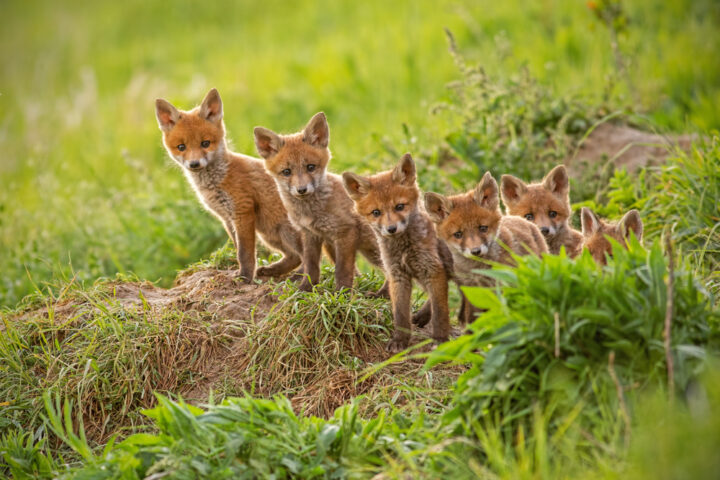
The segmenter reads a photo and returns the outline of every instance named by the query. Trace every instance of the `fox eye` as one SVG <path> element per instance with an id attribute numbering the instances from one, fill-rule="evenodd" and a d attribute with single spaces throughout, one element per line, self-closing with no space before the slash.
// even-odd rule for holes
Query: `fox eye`
<path id="1" fill-rule="evenodd" d="M 381 211 L 377 209 L 376 209 L 371 212 L 374 217 L 379 217 L 381 215 Z"/>
<path id="2" fill-rule="evenodd" d="M 458 231 L 453 234 L 453 236 L 458 239 L 459 239 L 463 237 L 463 233 L 462 231 Z"/>
<path id="3" fill-rule="evenodd" d="M 402 211 L 404 208 L 405 204 L 400 203 L 395 206 L 395 210 L 398 211 Z"/>
<path id="4" fill-rule="evenodd" d="M 531 213 L 529 213 L 525 215 L 525 219 L 527 219 L 529 221 L 533 221 L 534 219 L 534 215 Z"/>
<path id="5" fill-rule="evenodd" d="M 488 230 L 488 226 L 484 225 L 480 225 L 479 227 L 479 231 L 483 233 L 487 232 Z"/>
<path id="6" fill-rule="evenodd" d="M 281 174 L 286 177 L 291 175 L 291 170 L 289 169 L 285 169 L 281 171 Z"/>
<path id="7" fill-rule="evenodd" d="M 205 140 L 201 142 L 201 146 L 202 148 L 206 148 L 209 147 L 211 141 Z"/>
<path id="8" fill-rule="evenodd" d="M 555 211 L 549 211 L 549 217 L 551 218 L 555 218 L 557 216 L 557 212 Z"/>
<path id="9" fill-rule="evenodd" d="M 316 169 L 316 165 L 314 164 L 308 164 L 307 167 L 306 166 L 308 172 L 312 172 Z"/>
<path id="10" fill-rule="evenodd" d="M 182 152 L 182 150 L 183 152 L 186 148 L 185 144 L 179 144 L 178 146 L 177 144 L 177 149 Z"/>

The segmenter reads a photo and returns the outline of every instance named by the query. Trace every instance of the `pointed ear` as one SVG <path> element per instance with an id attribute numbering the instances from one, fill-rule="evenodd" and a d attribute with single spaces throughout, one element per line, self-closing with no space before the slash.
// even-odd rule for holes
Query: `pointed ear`
<path id="1" fill-rule="evenodd" d="M 507 206 L 517 203 L 522 195 L 527 191 L 527 185 L 520 179 L 511 175 L 505 175 L 501 176 L 501 192 L 503 203 Z"/>
<path id="2" fill-rule="evenodd" d="M 484 175 L 480 182 L 474 191 L 474 201 L 480 206 L 487 209 L 492 210 L 499 208 L 498 191 L 498 186 L 496 181 L 488 170 Z"/>
<path id="3" fill-rule="evenodd" d="M 587 238 L 591 236 L 599 230 L 600 226 L 599 220 L 594 213 L 588 207 L 583 207 L 581 210 L 581 222 L 582 232 L 583 236 Z"/>
<path id="4" fill-rule="evenodd" d="M 547 174 L 543 181 L 544 188 L 557 195 L 563 197 L 567 195 L 569 191 L 569 182 L 567 172 L 564 165 L 558 165 Z"/>
<path id="5" fill-rule="evenodd" d="M 284 144 L 284 140 L 278 134 L 264 127 L 254 127 L 254 135 L 256 147 L 258 152 L 263 158 L 268 159 L 277 154 Z"/>
<path id="6" fill-rule="evenodd" d="M 643 224 L 638 210 L 632 209 L 625 214 L 619 222 L 618 227 L 623 237 L 629 238 L 631 230 L 639 241 L 642 239 L 643 229 Z"/>
<path id="7" fill-rule="evenodd" d="M 411 186 L 415 184 L 416 176 L 416 172 L 415 165 L 410 153 L 405 153 L 401 159 L 398 165 L 393 169 L 391 178 L 393 182 L 408 186 Z"/>
<path id="8" fill-rule="evenodd" d="M 325 114 L 320 112 L 315 114 L 303 130 L 303 141 L 312 146 L 319 148 L 326 148 L 329 143 L 329 128 Z"/>
<path id="9" fill-rule="evenodd" d="M 200 116 L 211 122 L 217 122 L 221 120 L 223 116 L 222 102 L 217 89 L 213 88 L 208 92 L 203 101 L 200 108 Z"/>
<path id="10" fill-rule="evenodd" d="M 342 175 L 344 187 L 349 195 L 353 200 L 358 200 L 366 196 L 370 189 L 370 182 L 365 178 L 350 172 L 344 172 Z"/>
<path id="11" fill-rule="evenodd" d="M 156 115 L 160 129 L 167 132 L 172 129 L 180 118 L 180 113 L 174 106 L 164 99 L 157 99 L 155 103 L 156 105 Z"/>
<path id="12" fill-rule="evenodd" d="M 438 223 L 442 222 L 450 213 L 452 209 L 451 202 L 445 197 L 437 193 L 431 192 L 426 192 L 424 196 L 425 209 L 433 222 Z"/>

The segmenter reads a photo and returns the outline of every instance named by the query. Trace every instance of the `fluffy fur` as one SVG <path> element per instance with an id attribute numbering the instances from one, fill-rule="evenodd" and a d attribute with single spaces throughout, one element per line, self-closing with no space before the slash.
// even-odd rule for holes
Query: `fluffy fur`
<path id="1" fill-rule="evenodd" d="M 540 183 L 528 184 L 511 175 L 503 175 L 501 179 L 501 189 L 502 199 L 508 214 L 523 217 L 538 226 L 546 241 L 550 253 L 557 254 L 564 245 L 568 256 L 574 258 L 581 252 L 583 237 L 580 232 L 571 228 L 568 222 L 572 212 L 569 197 L 569 182 L 566 170 L 562 164 L 552 169 Z"/>
<path id="2" fill-rule="evenodd" d="M 302 246 L 300 234 L 291 224 L 272 179 L 266 172 L 262 160 L 229 151 L 226 142 L 222 103 L 217 89 L 212 89 L 206 96 L 201 105 L 189 111 L 180 111 L 164 99 L 156 99 L 156 115 L 162 134 L 164 146 L 173 160 L 179 164 L 203 205 L 221 221 L 235 247 L 242 277 L 247 281 L 252 281 L 255 274 L 262 276 L 276 276 L 288 273 L 300 265 Z M 273 264 L 255 270 L 255 236 L 256 230 L 266 245 L 283 253 L 284 258 Z"/>
<path id="3" fill-rule="evenodd" d="M 475 286 L 488 284 L 488 278 L 473 272 L 477 269 L 489 268 L 491 261 L 510 265 L 514 263 L 511 254 L 524 255 L 530 253 L 539 255 L 548 251 L 546 243 L 537 226 L 518 216 L 502 216 L 499 206 L 497 181 L 487 171 L 475 189 L 463 194 L 447 197 L 431 192 L 425 193 L 425 207 L 430 217 L 436 224 L 439 237 L 449 246 L 453 256 L 454 278 L 459 286 Z M 478 311 L 463 295 L 459 316 L 460 322 L 464 324 L 472 320 Z"/>
<path id="4" fill-rule="evenodd" d="M 627 212 L 618 223 L 613 223 L 606 222 L 600 219 L 588 207 L 583 207 L 581 211 L 581 216 L 582 232 L 584 239 L 583 247 L 588 249 L 596 263 L 602 265 L 606 265 L 606 256 L 613 256 L 612 245 L 608 239 L 608 237 L 612 238 L 621 244 L 626 247 L 628 238 L 632 232 L 638 240 L 642 240 L 643 228 L 643 224 L 638 211 L 634 209 Z"/>
<path id="5" fill-rule="evenodd" d="M 329 148 L 329 127 L 324 113 L 320 112 L 314 116 L 302 131 L 291 135 L 280 135 L 266 128 L 256 127 L 254 131 L 256 145 L 259 153 L 265 160 L 265 168 L 274 179 L 281 198 L 292 222 L 302 233 L 304 270 L 307 276 L 299 288 L 306 291 L 319 281 L 321 252 L 324 243 L 336 264 L 335 275 L 336 288 L 352 288 L 355 269 L 356 251 L 364 255 L 373 265 L 382 266 L 382 261 L 377 241 L 370 227 L 353 209 L 353 204 L 344 188 L 340 177 L 327 171 L 331 155 Z M 388 290 L 385 285 L 377 294 L 382 295 Z"/>
<path id="6" fill-rule="evenodd" d="M 452 273 L 452 258 L 447 248 L 438 238 L 433 224 L 419 206 L 420 191 L 416 183 L 415 165 L 410 154 L 406 154 L 394 169 L 367 178 L 348 172 L 343 173 L 345 188 L 355 203 L 355 209 L 372 227 L 379 241 L 384 265 L 390 281 L 390 294 L 393 308 L 394 334 L 387 347 L 393 353 L 408 347 L 411 331 L 411 303 L 412 279 L 416 279 L 429 294 L 430 316 L 432 323 L 432 337 L 439 342 L 447 340 L 449 332 L 448 281 Z M 421 315 L 414 320 L 427 322 L 426 317 Z"/>

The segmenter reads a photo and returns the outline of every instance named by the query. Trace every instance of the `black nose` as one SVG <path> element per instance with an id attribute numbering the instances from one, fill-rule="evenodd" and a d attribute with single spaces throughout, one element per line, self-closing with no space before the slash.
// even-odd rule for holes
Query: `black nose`
<path id="1" fill-rule="evenodd" d="M 307 191 L 307 187 L 302 187 L 304 188 L 298 188 L 297 191 L 301 195 L 306 193 Z"/>
<path id="2" fill-rule="evenodd" d="M 543 235 L 548 235 L 550 231 L 548 227 L 541 227 L 540 230 Z"/>
<path id="3" fill-rule="evenodd" d="M 395 225 L 387 227 L 387 232 L 393 234 L 391 233 L 395 233 L 397 230 L 397 226 L 393 226 Z"/>
<path id="4" fill-rule="evenodd" d="M 471 250 L 471 253 L 476 256 L 479 256 L 481 254 L 482 250 L 481 248 L 475 248 Z"/>
<path id="5" fill-rule="evenodd" d="M 198 161 L 191 161 L 190 166 L 190 168 L 198 168 L 200 166 L 200 162 Z"/>

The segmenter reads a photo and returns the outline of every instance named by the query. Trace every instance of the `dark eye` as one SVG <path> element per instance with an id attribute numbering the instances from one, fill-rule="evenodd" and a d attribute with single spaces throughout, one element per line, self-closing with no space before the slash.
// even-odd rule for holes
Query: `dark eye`
<path id="1" fill-rule="evenodd" d="M 525 215 L 525 217 L 528 221 L 532 221 L 534 219 L 534 215 L 531 213 L 529 213 Z"/>
<path id="2" fill-rule="evenodd" d="M 210 144 L 210 141 L 206 140 L 205 140 L 201 142 L 201 147 L 204 148 L 208 148 Z"/>
<path id="3" fill-rule="evenodd" d="M 281 174 L 286 177 L 291 175 L 291 170 L 289 169 L 285 169 L 281 171 Z"/>
<path id="4" fill-rule="evenodd" d="M 316 165 L 312 164 L 308 164 L 307 167 L 306 166 L 308 172 L 311 172 L 315 170 L 316 169 Z"/>
<path id="5" fill-rule="evenodd" d="M 557 216 L 557 212 L 555 211 L 549 211 L 549 217 L 551 218 L 555 218 Z"/>
<path id="6" fill-rule="evenodd" d="M 462 231 L 458 231 L 453 234 L 454 237 L 459 239 L 463 237 L 463 233 Z"/>
<path id="7" fill-rule="evenodd" d="M 401 211 L 403 210 L 405 205 L 401 203 L 395 206 L 395 210 L 397 211 Z"/>
<path id="8" fill-rule="evenodd" d="M 180 151 L 184 151 L 186 148 L 185 144 L 179 144 L 178 146 L 177 144 L 177 149 Z"/>
<path id="9" fill-rule="evenodd" d="M 379 217 L 381 215 L 381 211 L 377 209 L 376 209 L 371 212 L 374 217 Z"/>
<path id="10" fill-rule="evenodd" d="M 480 225 L 482 226 L 479 226 L 479 231 L 483 233 L 487 232 L 488 230 L 488 226 L 484 225 Z"/>

